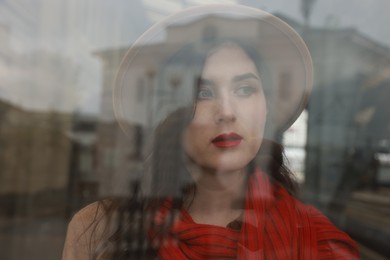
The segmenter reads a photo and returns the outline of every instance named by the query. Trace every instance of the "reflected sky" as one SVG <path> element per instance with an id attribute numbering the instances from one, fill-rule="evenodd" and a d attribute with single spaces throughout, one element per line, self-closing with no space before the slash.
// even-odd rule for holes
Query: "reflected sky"
<path id="1" fill-rule="evenodd" d="M 0 94 L 2 98 L 32 110 L 41 110 L 52 109 L 93 114 L 99 114 L 102 72 L 101 61 L 93 54 L 99 50 L 129 45 L 154 23 L 175 12 L 190 6 L 209 3 L 239 3 L 263 9 L 272 13 L 279 13 L 303 23 L 300 0 L 219 0 L 163 0 L 159 1 L 143 0 L 123 0 L 109 1 L 101 0 L 71 1 L 53 0 L 38 0 L 33 2 L 26 0 L 15 1 L 9 0 L 0 0 L 0 45 L 6 58 L 0 61 L 2 88 Z M 313 6 L 310 22 L 313 27 L 340 28 L 353 27 L 366 36 L 385 45 L 390 46 L 390 32 L 387 28 L 389 22 L 388 13 L 390 2 L 386 0 L 316 0 Z M 49 60 L 62 58 L 71 72 L 60 78 L 51 78 L 52 82 L 41 78 L 46 69 L 50 68 L 50 63 L 36 57 L 43 51 Z M 56 102 L 54 96 L 63 95 L 63 91 L 53 91 L 47 93 L 46 88 L 40 87 L 39 80 L 56 88 L 69 86 L 71 93 L 65 93 L 71 101 Z M 42 76 L 31 75 L 30 67 L 40 66 L 42 70 L 36 73 Z M 26 93 L 45 93 L 43 96 L 34 100 Z M 19 83 L 37 80 L 38 83 L 31 84 Z M 22 65 L 26 59 L 30 62 Z M 73 75 L 69 75 L 74 71 L 78 72 Z M 58 81 L 65 82 L 62 86 Z"/>

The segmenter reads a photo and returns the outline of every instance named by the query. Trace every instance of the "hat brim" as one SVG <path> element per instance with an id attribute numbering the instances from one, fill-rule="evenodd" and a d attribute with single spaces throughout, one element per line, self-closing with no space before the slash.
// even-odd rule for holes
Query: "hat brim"
<path id="1" fill-rule="evenodd" d="M 137 78 L 140 74 L 144 75 L 147 84 L 155 84 L 156 77 L 167 58 L 171 56 L 178 50 L 192 42 L 201 41 L 210 34 L 217 32 L 219 34 L 210 37 L 237 38 L 259 51 L 267 66 L 272 85 L 270 99 L 268 99 L 269 117 L 276 131 L 281 132 L 290 127 L 298 117 L 306 106 L 313 84 L 313 72 L 311 56 L 303 40 L 295 30 L 279 18 L 258 9 L 236 5 L 206 5 L 208 6 L 193 7 L 175 14 L 154 25 L 141 36 L 126 53 L 119 68 L 115 81 L 113 93 L 114 109 L 115 115 L 125 132 L 129 121 L 147 125 L 155 113 L 160 110 L 159 103 L 155 107 L 146 105 L 143 109 L 136 105 Z M 148 95 L 159 95 L 151 90 Z"/>

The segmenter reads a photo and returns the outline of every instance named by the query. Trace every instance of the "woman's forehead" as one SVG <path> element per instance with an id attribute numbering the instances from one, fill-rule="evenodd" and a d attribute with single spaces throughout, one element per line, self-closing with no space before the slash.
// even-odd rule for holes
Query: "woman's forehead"
<path id="1" fill-rule="evenodd" d="M 232 76 L 248 73 L 253 73 L 258 76 L 258 72 L 254 62 L 245 51 L 244 49 L 237 45 L 228 44 L 230 45 L 223 45 L 216 49 L 211 53 L 208 56 L 205 62 L 204 67 L 202 73 L 202 77 L 213 76 L 220 76 L 227 75 Z"/>
<path id="2" fill-rule="evenodd" d="M 207 58 L 208 59 L 217 55 L 223 55 L 227 56 L 226 53 L 230 53 L 232 57 L 233 56 L 235 55 L 238 56 L 246 56 L 249 60 L 250 58 L 247 53 L 244 49 L 243 47 L 236 43 L 231 41 L 227 41 L 229 42 L 224 42 L 218 45 L 209 51 Z"/>

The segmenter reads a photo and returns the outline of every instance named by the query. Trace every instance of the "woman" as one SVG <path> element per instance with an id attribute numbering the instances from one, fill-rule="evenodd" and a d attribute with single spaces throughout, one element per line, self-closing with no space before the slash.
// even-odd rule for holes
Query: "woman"
<path id="1" fill-rule="evenodd" d="M 276 71 L 277 66 L 262 60 L 253 47 L 231 37 L 218 38 L 187 46 L 165 60 L 162 74 L 174 67 L 185 71 L 190 67 L 195 84 L 187 88 L 195 96 L 191 106 L 185 105 L 169 113 L 165 120 L 156 128 L 152 154 L 147 163 L 147 171 L 151 176 L 151 193 L 140 193 L 136 184 L 131 198 L 104 201 L 90 205 L 76 214 L 69 226 L 63 259 L 220 259 L 357 259 L 358 255 L 355 243 L 344 233 L 332 225 L 326 217 L 312 207 L 303 205 L 293 197 L 295 186 L 292 175 L 283 164 L 282 147 L 264 137 L 276 138 L 299 115 L 310 80 L 311 71 L 306 59 L 303 63 L 303 79 L 292 85 L 302 98 L 289 97 L 283 105 L 276 104 L 274 77 L 269 76 Z M 268 16 L 260 18 L 273 26 L 281 25 L 288 29 L 289 34 L 285 41 L 293 42 L 289 49 L 301 58 L 307 59 L 307 52 L 302 42 L 290 40 L 297 35 L 290 36 L 292 29 Z M 217 11 L 223 10 L 227 13 L 243 11 L 258 15 L 258 11 L 245 8 L 219 7 Z M 195 10 L 196 14 L 209 12 L 203 8 Z M 134 59 L 131 52 L 126 55 L 132 63 Z M 117 82 L 122 83 L 124 78 L 120 73 Z M 276 106 L 279 110 L 282 116 L 275 113 Z M 283 111 L 284 104 L 289 108 Z M 126 59 L 121 67 L 126 66 Z"/>

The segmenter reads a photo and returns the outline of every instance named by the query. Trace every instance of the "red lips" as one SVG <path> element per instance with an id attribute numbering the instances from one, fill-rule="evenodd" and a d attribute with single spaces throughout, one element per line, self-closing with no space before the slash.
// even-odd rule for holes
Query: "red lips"
<path id="1" fill-rule="evenodd" d="M 211 141 L 216 147 L 221 148 L 232 148 L 238 146 L 241 142 L 243 138 L 238 134 L 236 133 L 228 133 L 224 134 L 221 134 L 217 136 Z"/>

